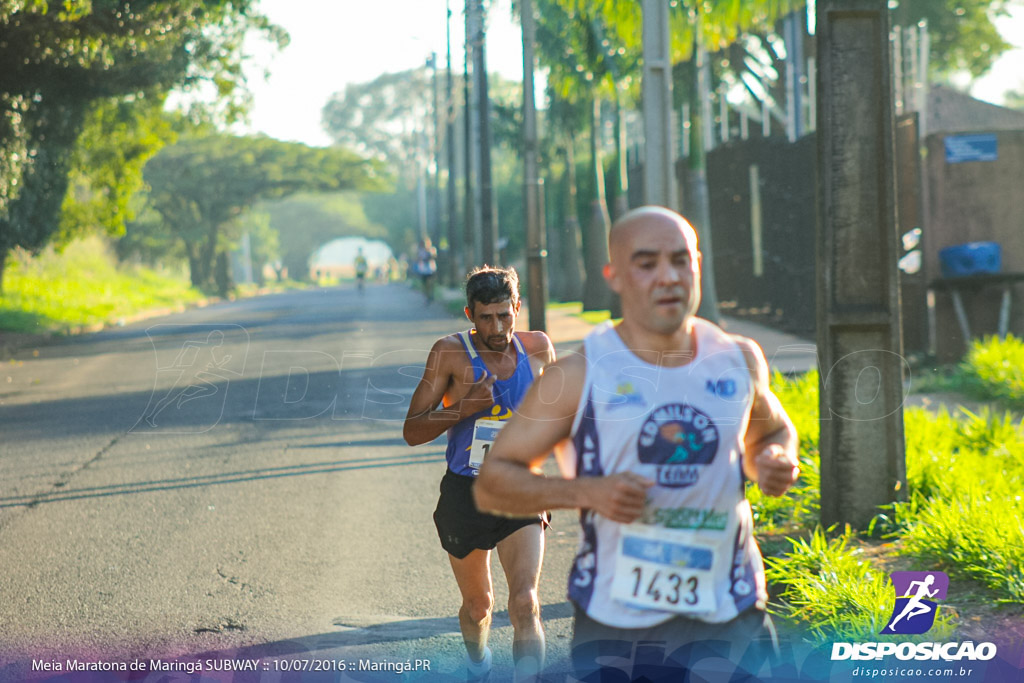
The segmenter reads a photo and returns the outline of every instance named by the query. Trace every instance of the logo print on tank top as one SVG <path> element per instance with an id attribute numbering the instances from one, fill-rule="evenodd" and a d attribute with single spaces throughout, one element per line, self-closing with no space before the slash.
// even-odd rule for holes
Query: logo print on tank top
<path id="1" fill-rule="evenodd" d="M 654 409 L 641 428 L 637 445 L 638 457 L 641 463 L 658 465 L 656 479 L 659 485 L 671 488 L 684 488 L 696 483 L 703 467 L 713 461 L 718 449 L 719 440 L 718 429 L 708 416 L 699 410 L 687 404 L 668 404 Z"/>

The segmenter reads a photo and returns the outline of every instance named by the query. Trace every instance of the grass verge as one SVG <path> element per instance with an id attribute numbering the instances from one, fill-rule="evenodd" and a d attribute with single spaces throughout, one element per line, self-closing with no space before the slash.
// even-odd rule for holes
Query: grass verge
<path id="1" fill-rule="evenodd" d="M 4 272 L 3 293 L 0 297 L 0 329 L 16 332 L 37 334 L 74 332 L 79 329 L 118 322 L 148 310 L 175 307 L 201 300 L 203 295 L 191 287 L 183 273 L 160 272 L 140 267 L 119 268 L 102 238 L 94 236 L 71 243 L 62 253 L 49 248 L 33 258 L 24 253 L 13 253 Z"/>
<path id="2" fill-rule="evenodd" d="M 879 511 L 872 533 L 885 535 L 892 543 L 888 545 L 916 570 L 942 570 L 975 594 L 966 596 L 968 601 L 1002 605 L 1024 614 L 1024 431 L 1018 416 L 989 409 L 973 413 L 960 409 L 955 416 L 943 409 L 936 412 L 913 407 L 904 411 L 909 500 Z M 894 598 L 885 573 L 864 558 L 862 550 L 870 545 L 867 538 L 847 532 L 831 537 L 815 527 L 820 496 L 817 411 L 818 381 L 816 373 L 791 378 L 775 375 L 772 385 L 796 424 L 801 437 L 800 454 L 803 470 L 802 482 L 781 499 L 765 498 L 752 486 L 748 493 L 758 524 L 758 534 L 786 532 L 791 547 L 777 548 L 778 542 L 766 544 L 768 575 L 778 597 L 771 607 L 775 613 L 806 629 L 812 640 L 845 639 L 873 640 L 884 625 L 878 622 L 890 614 Z M 977 374 L 988 377 L 988 397 L 1011 397 L 1018 348 L 1013 345 L 989 350 L 984 364 L 970 355 L 959 372 L 966 373 L 978 365 L 990 369 Z M 959 625 L 953 611 L 928 633 L 929 639 Z"/>

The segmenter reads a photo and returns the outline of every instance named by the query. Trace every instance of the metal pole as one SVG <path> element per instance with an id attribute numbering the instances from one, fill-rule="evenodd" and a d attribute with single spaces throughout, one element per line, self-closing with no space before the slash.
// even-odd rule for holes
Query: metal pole
<path id="1" fill-rule="evenodd" d="M 788 104 L 787 118 L 789 138 L 792 143 L 804 134 L 802 92 L 800 84 L 803 61 L 803 14 L 798 11 L 793 11 L 784 18 L 784 26 L 787 58 L 786 63 L 786 88 Z"/>
<path id="2" fill-rule="evenodd" d="M 723 84 L 719 89 L 720 129 L 720 137 L 723 144 L 728 142 L 730 137 L 729 124 L 728 104 L 726 96 L 727 90 Z"/>
<path id="3" fill-rule="evenodd" d="M 904 87 L 903 44 L 901 26 L 895 26 L 892 30 L 892 35 L 891 40 L 893 69 L 894 91 L 894 107 L 896 115 L 904 113 Z"/>
<path id="4" fill-rule="evenodd" d="M 524 199 L 526 221 L 529 325 L 531 330 L 546 330 L 546 251 L 544 218 L 541 207 L 541 184 L 538 167 L 538 137 L 534 91 L 534 54 L 535 30 L 532 0 L 520 0 L 523 52 L 523 146 L 524 168 Z"/>

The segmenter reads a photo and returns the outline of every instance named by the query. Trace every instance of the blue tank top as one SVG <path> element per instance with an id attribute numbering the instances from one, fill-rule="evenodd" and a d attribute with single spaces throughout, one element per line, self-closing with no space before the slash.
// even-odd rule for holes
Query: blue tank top
<path id="1" fill-rule="evenodd" d="M 475 434 L 478 438 L 478 445 L 493 437 L 497 430 L 493 423 L 507 421 L 519 405 L 534 379 L 529 360 L 517 335 L 513 334 L 512 340 L 516 350 L 516 369 L 508 379 L 496 381 L 493 386 L 495 404 L 488 410 L 481 411 L 457 423 L 447 430 L 448 444 L 446 454 L 448 468 L 456 474 L 473 477 L 477 476 L 479 464 L 471 464 L 471 456 L 480 457 L 480 447 L 474 454 L 472 448 Z M 474 382 L 482 379 L 489 371 L 473 345 L 471 338 L 472 331 L 460 332 L 458 336 L 471 360 L 474 371 Z"/>

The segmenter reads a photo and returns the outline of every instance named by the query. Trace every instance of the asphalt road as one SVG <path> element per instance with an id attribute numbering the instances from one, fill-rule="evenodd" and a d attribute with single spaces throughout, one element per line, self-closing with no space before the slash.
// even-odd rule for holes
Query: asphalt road
<path id="1" fill-rule="evenodd" d="M 23 348 L 0 367 L 0 680 L 54 677 L 69 660 L 134 664 L 157 681 L 151 660 L 205 663 L 204 679 L 239 680 L 234 673 L 209 670 L 226 662 L 260 661 L 255 680 L 289 680 L 288 667 L 333 668 L 324 678 L 399 680 L 394 674 L 354 673 L 360 659 L 373 663 L 426 660 L 431 681 L 461 678 L 464 652 L 457 624 L 458 591 L 430 519 L 444 467 L 444 439 L 412 449 L 401 438 L 402 420 L 432 340 L 466 324 L 398 284 L 369 287 L 362 296 L 352 289 L 324 289 L 273 295 L 216 305 L 84 337 Z M 564 666 L 571 619 L 563 585 L 576 541 L 573 513 L 559 513 L 550 532 L 541 592 L 552 672 Z M 497 617 L 492 642 L 497 667 L 492 681 L 507 679 L 512 655 L 504 581 L 495 559 Z"/>

